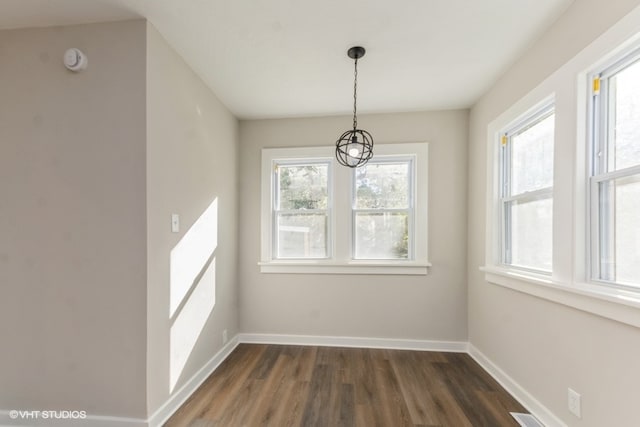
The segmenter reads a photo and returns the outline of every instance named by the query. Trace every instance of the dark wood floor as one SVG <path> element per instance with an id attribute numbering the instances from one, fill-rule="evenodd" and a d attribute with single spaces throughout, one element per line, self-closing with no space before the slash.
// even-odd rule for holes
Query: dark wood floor
<path id="1" fill-rule="evenodd" d="M 355 426 L 372 427 L 431 426 L 474 427 L 519 426 L 508 412 L 527 412 L 524 408 L 516 401 L 472 359 L 467 354 L 389 350 L 240 344 L 234 351 L 174 415 L 164 426 L 169 427 L 304 426 Z"/>

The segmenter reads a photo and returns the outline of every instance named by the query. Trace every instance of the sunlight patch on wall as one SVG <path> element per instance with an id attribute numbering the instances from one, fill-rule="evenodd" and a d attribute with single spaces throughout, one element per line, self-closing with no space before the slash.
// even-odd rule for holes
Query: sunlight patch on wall
<path id="1" fill-rule="evenodd" d="M 215 257 L 213 259 L 184 305 L 178 313 L 171 327 L 170 338 L 170 393 L 174 389 L 205 325 L 215 305 Z"/>
<path id="2" fill-rule="evenodd" d="M 172 250 L 170 256 L 170 298 L 169 317 L 173 316 L 192 286 L 205 265 L 217 247 L 218 201 L 216 197 L 211 204 Z"/>
<path id="3" fill-rule="evenodd" d="M 216 283 L 216 260 L 214 255 L 217 245 L 218 208 L 218 199 L 216 198 L 170 252 L 170 293 L 169 318 L 172 322 L 170 332 L 170 393 L 174 389 L 215 305 Z"/>

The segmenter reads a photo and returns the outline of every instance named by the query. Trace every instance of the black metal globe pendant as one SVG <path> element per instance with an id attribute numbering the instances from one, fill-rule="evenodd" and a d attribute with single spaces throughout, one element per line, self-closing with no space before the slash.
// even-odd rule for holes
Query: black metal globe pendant
<path id="1" fill-rule="evenodd" d="M 339 163 L 347 167 L 356 168 L 366 164 L 373 155 L 373 139 L 370 133 L 362 129 L 357 129 L 357 69 L 358 59 L 363 57 L 366 51 L 363 47 L 357 46 L 348 49 L 348 56 L 354 60 L 354 93 L 353 97 L 354 101 L 353 114 L 353 129 L 343 133 L 336 142 L 336 158 Z"/>

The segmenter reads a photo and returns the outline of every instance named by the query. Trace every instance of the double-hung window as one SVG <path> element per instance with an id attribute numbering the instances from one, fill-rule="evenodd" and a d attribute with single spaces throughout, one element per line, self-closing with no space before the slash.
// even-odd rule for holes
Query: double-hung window
<path id="1" fill-rule="evenodd" d="M 619 286 L 640 289 L 640 49 L 636 49 L 593 75 L 592 122 L 589 181 L 591 273 L 592 280 Z"/>
<path id="2" fill-rule="evenodd" d="M 331 256 L 330 207 L 331 200 L 329 182 L 331 163 L 322 159 L 316 160 L 274 162 L 274 169 L 273 234 L 273 253 L 275 259 L 325 259 Z"/>
<path id="3" fill-rule="evenodd" d="M 372 160 L 364 166 L 353 170 L 353 207 L 352 211 L 354 235 L 353 259 L 411 259 L 413 255 L 413 239 L 411 235 L 414 214 L 412 193 L 414 176 L 413 169 L 413 162 L 411 158 Z"/>
<path id="4" fill-rule="evenodd" d="M 550 273 L 552 268 L 553 163 L 555 114 L 553 105 L 548 104 L 525 115 L 500 134 L 500 170 L 501 254 L 503 265 L 543 273 Z"/>
<path id="5" fill-rule="evenodd" d="M 262 223 L 261 272 L 373 274 L 426 274 L 429 264 L 427 260 L 427 143 L 408 144 L 380 144 L 376 146 L 375 157 L 362 167 L 352 169 L 338 165 L 333 156 L 333 147 L 312 147 L 264 149 L 262 155 Z"/>

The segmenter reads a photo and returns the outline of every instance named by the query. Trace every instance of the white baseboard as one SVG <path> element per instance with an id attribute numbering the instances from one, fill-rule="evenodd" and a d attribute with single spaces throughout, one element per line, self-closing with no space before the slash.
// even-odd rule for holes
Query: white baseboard
<path id="1" fill-rule="evenodd" d="M 441 341 L 398 339 L 374 338 L 346 337 L 322 336 L 290 335 L 266 334 L 251 334 L 243 333 L 239 335 L 239 342 L 244 343 L 277 344 L 288 345 L 321 346 L 340 347 L 389 349 L 406 350 L 456 352 L 467 352 L 467 342 L 457 341 Z"/>
<path id="2" fill-rule="evenodd" d="M 105 416 L 97 416 L 87 415 L 85 418 L 69 419 L 43 418 L 40 416 L 36 419 L 34 414 L 29 415 L 25 414 L 16 418 L 12 417 L 12 411 L 0 410 L 0 427 L 58 427 L 147 427 L 147 421 L 143 419 Z M 53 416 L 65 416 L 58 413 Z"/>
<path id="3" fill-rule="evenodd" d="M 236 335 L 177 391 L 171 395 L 169 399 L 158 409 L 150 417 L 147 422 L 148 427 L 159 427 L 167 421 L 198 388 L 232 352 L 239 344 L 238 335 Z"/>
<path id="4" fill-rule="evenodd" d="M 512 378 L 496 365 L 473 345 L 469 342 L 468 349 L 468 354 L 486 371 L 505 389 L 542 423 L 547 427 L 567 427 L 567 425 L 534 397 Z"/>

